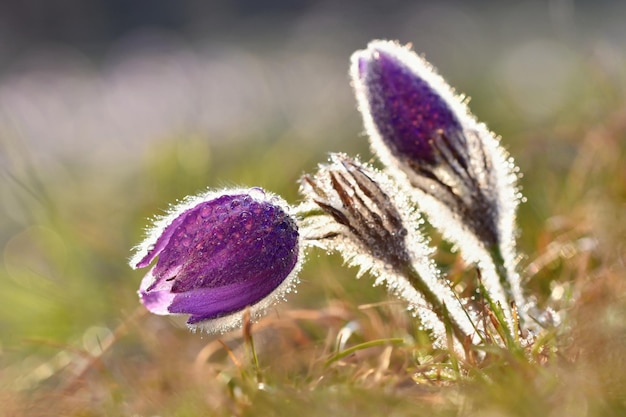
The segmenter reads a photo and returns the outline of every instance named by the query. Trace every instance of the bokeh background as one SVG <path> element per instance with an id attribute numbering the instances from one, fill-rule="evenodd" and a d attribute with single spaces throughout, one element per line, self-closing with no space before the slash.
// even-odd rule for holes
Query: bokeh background
<path id="1" fill-rule="evenodd" d="M 520 181 L 527 200 L 520 208 L 520 246 L 529 287 L 541 300 L 564 292 L 559 283 L 598 276 L 608 271 L 619 281 L 624 278 L 626 94 L 626 3 L 617 1 L 585 1 L 563 0 L 517 2 L 457 1 L 176 1 L 123 0 L 3 1 L 0 5 L 0 390 L 7 415 L 66 412 L 72 415 L 145 415 L 163 412 L 155 402 L 138 400 L 131 375 L 161 366 L 159 354 L 192 358 L 215 337 L 189 334 L 178 321 L 160 317 L 141 318 L 117 337 L 120 327 L 138 312 L 136 289 L 143 274 L 126 266 L 131 249 L 142 237 L 147 218 L 163 212 L 172 201 L 211 187 L 259 185 L 297 203 L 297 179 L 326 159 L 327 152 L 342 151 L 371 158 L 347 75 L 350 54 L 374 38 L 396 39 L 423 54 L 458 91 L 471 97 L 470 109 L 500 136 L 524 173 Z M 300 291 L 278 310 L 325 308 L 336 302 L 357 305 L 387 298 L 383 288 L 372 288 L 366 277 L 357 282 L 337 258 L 314 253 L 303 271 Z M 77 362 L 93 355 L 104 356 L 86 393 L 77 389 L 58 398 L 45 396 L 77 372 Z M 607 312 L 607 326 L 624 340 L 626 315 L 623 306 Z M 167 386 L 178 400 L 169 410 L 171 415 L 183 401 L 174 387 Z M 199 395 L 196 405 L 213 401 Z M 51 403 L 65 403 L 65 408 L 49 408 Z"/>

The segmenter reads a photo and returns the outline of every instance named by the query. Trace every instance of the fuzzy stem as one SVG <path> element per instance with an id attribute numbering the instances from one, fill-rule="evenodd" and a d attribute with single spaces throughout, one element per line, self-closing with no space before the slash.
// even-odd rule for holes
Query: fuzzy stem
<path id="1" fill-rule="evenodd" d="M 480 282 L 480 290 L 482 295 L 486 301 L 488 306 L 490 310 L 494 315 L 498 323 L 502 328 L 502 332 L 498 331 L 508 347 L 512 348 L 512 349 L 518 346 L 517 340 L 514 336 L 508 321 L 505 316 L 502 306 L 491 298 L 490 294 L 484 287 Z"/>
<path id="2" fill-rule="evenodd" d="M 489 254 L 494 266 L 495 271 L 504 290 L 506 296 L 510 303 L 515 303 L 516 298 L 512 288 L 508 270 L 507 269 L 504 258 L 498 245 L 491 245 L 488 249 Z M 520 314 L 517 318 L 519 326 L 524 326 L 524 314 Z M 512 310 L 516 308 L 523 308 L 523 306 L 516 305 L 505 306 L 510 307 Z"/>
<path id="3" fill-rule="evenodd" d="M 515 300 L 512 290 L 504 260 L 499 245 L 491 245 L 488 249 L 489 254 L 494 265 L 495 270 L 498 276 L 500 284 L 501 284 L 504 290 L 508 300 Z"/>
<path id="4" fill-rule="evenodd" d="M 403 275 L 416 290 L 422 294 L 434 312 L 444 324 L 449 323 L 453 333 L 462 344 L 466 338 L 471 338 L 471 335 L 467 334 L 462 328 L 448 313 L 448 309 L 444 301 L 437 296 L 426 283 L 425 283 L 412 265 L 405 265 L 401 271 Z"/>

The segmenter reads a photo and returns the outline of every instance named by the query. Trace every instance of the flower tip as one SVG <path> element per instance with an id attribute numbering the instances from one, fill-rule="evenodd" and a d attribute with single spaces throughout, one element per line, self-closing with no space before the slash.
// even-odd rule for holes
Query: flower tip
<path id="1" fill-rule="evenodd" d="M 353 53 L 351 57 L 351 76 L 356 81 L 364 81 L 367 77 L 370 68 L 369 67 L 370 62 L 378 57 L 378 45 L 388 41 L 371 41 L 366 49 L 358 50 Z"/>
<path id="2" fill-rule="evenodd" d="M 365 78 L 371 68 L 369 64 L 376 61 L 392 61 L 390 62 L 405 60 L 407 54 L 409 55 L 413 53 L 406 47 L 395 41 L 381 40 L 374 40 L 369 42 L 366 49 L 358 50 L 353 53 L 351 58 L 353 75 L 358 76 L 362 79 Z"/>
<path id="3" fill-rule="evenodd" d="M 368 59 L 361 55 L 359 55 L 356 60 L 357 66 L 356 66 L 359 79 L 362 79 L 366 77 L 366 75 L 368 67 Z"/>
<path id="4" fill-rule="evenodd" d="M 132 269 L 138 269 L 143 268 L 149 265 L 156 255 L 154 249 L 154 245 L 151 245 L 146 251 L 142 251 L 141 254 L 144 254 L 143 258 L 138 258 L 138 256 L 134 256 L 130 259 L 129 264 Z M 142 250 L 140 248 L 136 248 L 137 252 Z"/>

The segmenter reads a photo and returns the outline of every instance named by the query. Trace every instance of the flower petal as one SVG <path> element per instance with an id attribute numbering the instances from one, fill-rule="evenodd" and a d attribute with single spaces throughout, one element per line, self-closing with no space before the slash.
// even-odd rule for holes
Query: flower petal
<path id="1" fill-rule="evenodd" d="M 246 281 L 240 281 L 233 284 L 210 288 L 203 288 L 175 294 L 169 309 L 170 313 L 177 313 L 192 314 L 187 323 L 194 324 L 207 320 L 219 318 L 242 310 L 258 303 L 278 288 L 284 278 L 281 273 L 275 274 L 261 274 Z"/>
<path id="2" fill-rule="evenodd" d="M 158 238 L 155 243 L 149 244 L 146 248 L 141 258 L 135 261 L 131 261 L 131 266 L 134 268 L 142 268 L 148 266 L 168 244 L 169 240 L 174 232 L 180 225 L 184 221 L 186 212 L 182 212 L 175 218 L 169 221 L 167 227 L 160 233 Z"/>
<path id="3" fill-rule="evenodd" d="M 174 297 L 172 293 L 166 289 L 156 290 L 148 290 L 155 283 L 152 269 L 143 279 L 140 286 L 139 293 L 141 302 L 148 310 L 154 314 L 165 315 L 170 314 L 168 309 Z M 166 281 L 171 288 L 172 283 L 171 281 Z"/>

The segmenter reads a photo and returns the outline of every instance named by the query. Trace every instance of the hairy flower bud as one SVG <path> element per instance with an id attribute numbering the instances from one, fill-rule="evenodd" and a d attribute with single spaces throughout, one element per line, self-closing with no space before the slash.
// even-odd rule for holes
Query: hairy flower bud
<path id="1" fill-rule="evenodd" d="M 237 189 L 206 193 L 186 200 L 174 208 L 170 214 L 158 221 L 145 241 L 139 245 L 130 263 L 133 268 L 146 268 L 158 255 L 158 260 L 142 281 L 139 292 L 141 301 L 154 314 L 189 314 L 188 324 L 192 329 L 201 328 L 207 331 L 224 331 L 240 324 L 243 311 L 249 307 L 253 317 L 257 317 L 295 284 L 302 258 L 297 225 L 288 212 L 288 207 L 283 200 L 256 188 L 248 190 Z"/>
<path id="2" fill-rule="evenodd" d="M 321 166 L 314 176 L 307 175 L 302 178 L 300 191 L 308 200 L 322 209 L 317 215 L 312 208 L 304 206 L 301 210 L 308 213 L 302 219 L 302 232 L 304 239 L 328 250 L 338 251 L 350 265 L 358 266 L 361 274 L 369 270 L 376 278 L 376 283 L 385 283 L 392 292 L 409 302 L 409 306 L 421 320 L 425 328 L 431 330 L 436 344 L 443 346 L 445 342 L 445 322 L 451 321 L 457 340 L 475 339 L 476 335 L 472 314 L 466 311 L 445 280 L 440 277 L 430 257 L 432 250 L 419 230 L 420 220 L 419 216 L 402 195 L 398 195 L 396 186 L 389 177 L 343 154 L 332 154 L 329 164 Z"/>
<path id="3" fill-rule="evenodd" d="M 485 285 L 493 292 L 495 300 L 507 308 L 510 301 L 515 301 L 522 312 L 526 309 L 514 265 L 515 213 L 520 197 L 516 184 L 516 168 L 493 134 L 472 116 L 464 102 L 434 70 L 430 64 L 407 48 L 393 42 L 373 40 L 367 49 L 355 52 L 352 57 L 351 75 L 360 111 L 374 151 L 396 179 L 419 205 L 434 226 L 440 230 L 446 238 L 456 244 L 467 261 L 479 263 L 484 270 Z"/>
<path id="4" fill-rule="evenodd" d="M 366 250 L 389 265 L 396 268 L 407 263 L 409 256 L 406 249 L 404 238 L 407 233 L 400 214 L 390 198 L 380 187 L 378 183 L 372 178 L 367 169 L 345 155 L 333 154 L 331 158 L 333 164 L 321 169 L 315 177 L 304 176 L 302 180 L 303 193 L 310 195 L 315 202 L 339 224 L 345 227 L 348 233 L 365 246 Z"/>

